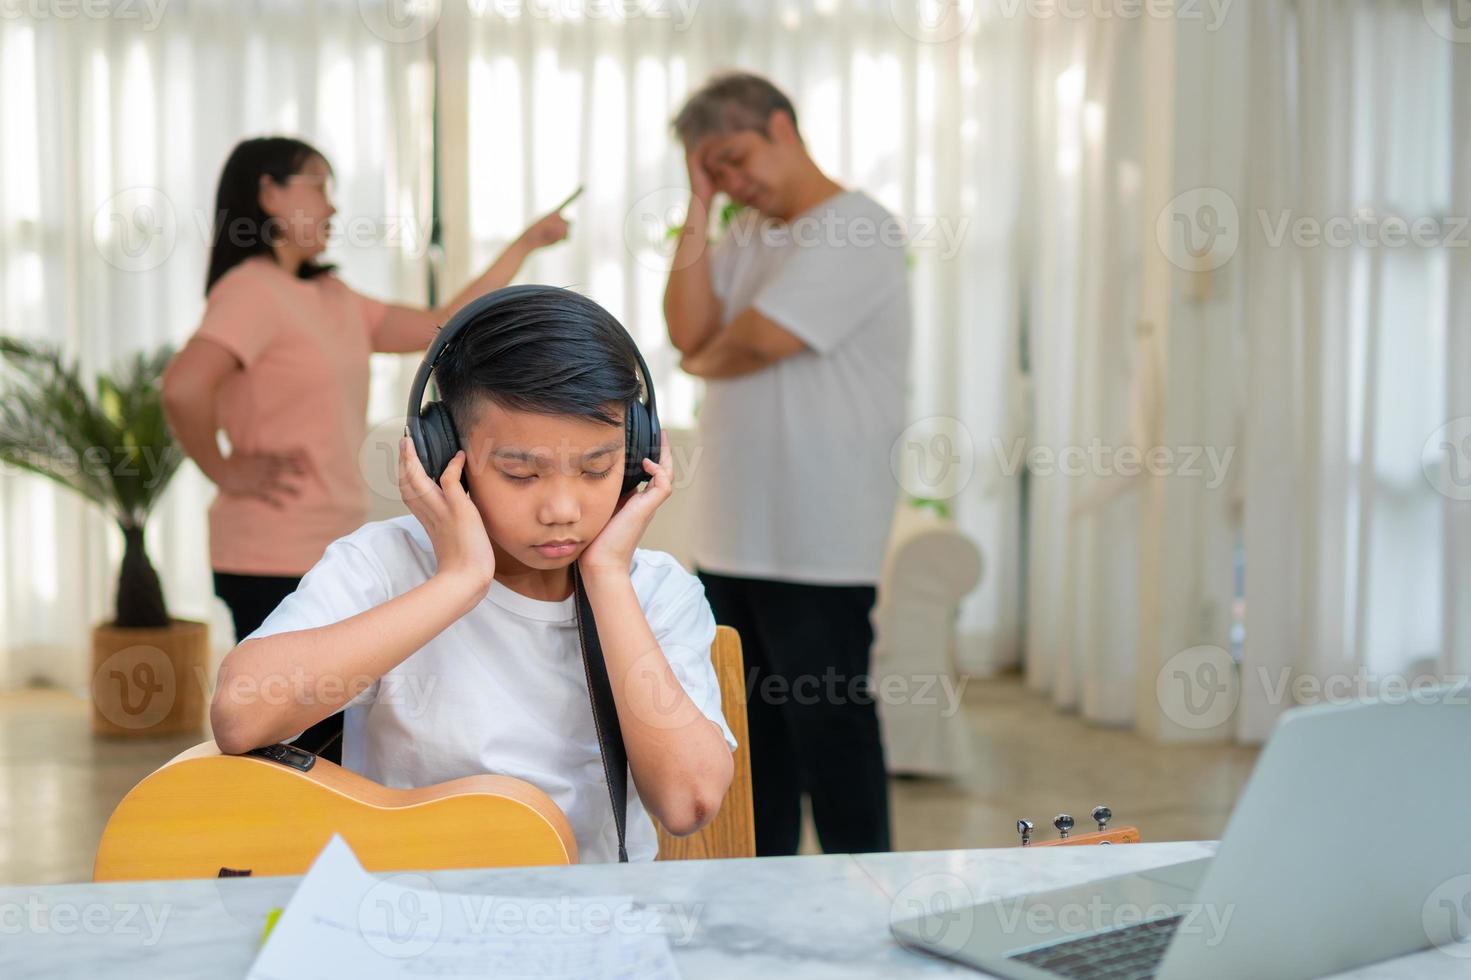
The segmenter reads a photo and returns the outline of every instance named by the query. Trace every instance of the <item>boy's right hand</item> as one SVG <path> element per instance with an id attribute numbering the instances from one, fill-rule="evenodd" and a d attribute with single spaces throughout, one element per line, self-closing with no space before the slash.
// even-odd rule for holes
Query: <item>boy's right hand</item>
<path id="1" fill-rule="evenodd" d="M 447 575 L 468 583 L 481 598 L 489 588 L 496 568 L 494 554 L 481 515 L 460 481 L 467 456 L 463 450 L 458 451 L 446 468 L 438 485 L 427 475 L 409 437 L 404 437 L 400 443 L 399 486 L 402 499 L 429 534 L 438 564 L 438 575 Z"/>

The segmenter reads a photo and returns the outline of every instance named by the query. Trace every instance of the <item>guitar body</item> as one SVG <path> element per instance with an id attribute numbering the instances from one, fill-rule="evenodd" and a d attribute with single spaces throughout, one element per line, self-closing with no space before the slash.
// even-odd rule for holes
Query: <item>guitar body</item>
<path id="1" fill-rule="evenodd" d="M 225 756 L 209 741 L 180 754 L 137 784 L 116 807 L 104 830 L 94 866 L 94 881 L 303 874 L 334 833 L 342 835 L 368 871 L 569 864 L 577 861 L 577 844 L 565 815 L 545 793 L 525 781 L 503 776 L 477 775 L 410 790 L 391 789 L 317 757 L 306 771 L 259 756 Z"/>

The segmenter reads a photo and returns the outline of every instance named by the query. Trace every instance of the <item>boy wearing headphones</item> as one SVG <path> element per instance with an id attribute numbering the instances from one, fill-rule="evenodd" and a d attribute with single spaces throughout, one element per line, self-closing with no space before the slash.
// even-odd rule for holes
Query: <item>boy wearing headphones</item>
<path id="1" fill-rule="evenodd" d="M 580 578 L 600 643 L 632 780 L 627 797 L 627 856 L 650 861 L 658 848 L 650 814 L 674 835 L 693 834 L 717 812 L 732 778 L 734 739 L 721 713 L 719 688 L 708 656 L 716 626 L 702 586 L 669 555 L 636 548 L 656 509 L 671 493 L 672 469 L 667 448 L 651 451 L 658 430 L 651 383 L 645 370 L 648 406 L 639 403 L 638 349 L 618 321 L 589 298 L 554 287 L 522 286 L 499 290 L 457 313 L 427 357 L 416 393 L 432 366 L 443 400 L 425 411 L 423 435 L 400 444 L 399 486 L 412 515 L 368 525 L 332 544 L 294 592 L 221 665 L 210 721 L 221 752 L 240 753 L 292 737 L 344 707 L 343 766 L 386 785 L 407 789 L 483 772 L 515 776 L 543 789 L 568 816 L 583 861 L 617 860 L 619 840 L 580 646 L 574 580 Z M 436 483 L 422 461 L 456 448 Z"/>

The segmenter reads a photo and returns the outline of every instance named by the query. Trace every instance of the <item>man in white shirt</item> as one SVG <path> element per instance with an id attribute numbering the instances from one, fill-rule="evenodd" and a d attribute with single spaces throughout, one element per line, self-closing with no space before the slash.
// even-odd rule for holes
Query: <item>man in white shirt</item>
<path id="1" fill-rule="evenodd" d="M 763 77 L 739 73 L 716 77 L 689 99 L 672 124 L 686 154 L 691 187 L 689 215 L 677 245 L 665 297 L 666 323 L 685 370 L 708 381 L 699 414 L 700 463 L 695 558 L 717 620 L 741 632 L 747 665 L 757 853 L 796 853 L 802 794 L 808 794 L 820 843 L 827 852 L 885 851 L 890 845 L 887 786 L 876 710 L 868 683 L 872 609 L 897 490 L 889 465 L 889 450 L 903 428 L 910 329 L 903 228 L 868 195 L 843 188 L 820 171 L 801 141 L 792 102 Z M 713 250 L 705 242 L 711 201 L 718 190 L 743 207 Z"/>
<path id="2" fill-rule="evenodd" d="M 583 861 L 616 861 L 618 841 L 579 641 L 571 568 L 576 563 L 596 624 L 628 760 L 627 845 L 629 860 L 652 860 L 658 847 L 651 816 L 676 835 L 692 834 L 716 814 L 732 777 L 734 740 L 721 714 L 720 690 L 709 657 L 716 626 L 700 583 L 668 555 L 635 547 L 672 485 L 667 445 L 658 462 L 626 459 L 625 410 L 640 392 L 633 341 L 613 317 L 591 300 L 554 287 L 520 287 L 521 294 L 470 321 L 439 360 L 434 373 L 461 446 L 436 484 L 406 437 L 400 450 L 400 490 L 412 515 L 365 526 L 333 543 L 292 594 L 223 660 L 210 714 L 220 750 L 234 754 L 289 738 L 345 707 L 343 765 L 391 787 L 418 787 L 483 772 L 522 778 L 546 792 L 568 817 Z M 643 491 L 622 494 L 625 465 L 649 479 Z"/>

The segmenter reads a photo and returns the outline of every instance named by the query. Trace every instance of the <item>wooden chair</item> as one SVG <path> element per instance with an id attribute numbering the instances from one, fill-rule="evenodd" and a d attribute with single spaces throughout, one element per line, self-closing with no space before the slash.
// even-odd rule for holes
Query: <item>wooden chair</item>
<path id="1" fill-rule="evenodd" d="M 755 849 L 752 787 L 744 664 L 739 634 L 731 627 L 719 625 L 711 652 L 712 661 L 720 687 L 723 713 L 738 745 L 734 753 L 734 774 L 730 788 L 718 813 L 703 829 L 687 837 L 675 837 L 656 824 L 659 841 L 658 860 L 686 860 L 720 858 L 755 857 Z"/>

